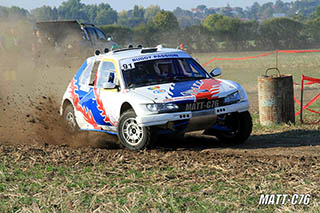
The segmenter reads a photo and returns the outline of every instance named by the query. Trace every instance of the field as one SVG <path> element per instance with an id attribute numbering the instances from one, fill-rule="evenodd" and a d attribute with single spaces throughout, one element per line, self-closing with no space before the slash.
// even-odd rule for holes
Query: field
<path id="1" fill-rule="evenodd" d="M 222 78 L 238 81 L 245 87 L 249 95 L 254 126 L 252 135 L 245 144 L 234 146 L 219 143 L 214 137 L 203 136 L 200 132 L 188 133 L 184 139 L 174 140 L 163 139 L 158 142 L 155 148 L 138 152 L 132 152 L 121 148 L 116 138 L 95 133 L 86 133 L 70 136 L 65 132 L 64 127 L 58 116 L 58 106 L 64 91 L 75 70 L 79 65 L 80 61 L 69 61 L 51 60 L 44 61 L 41 67 L 35 67 L 29 57 L 23 57 L 16 63 L 10 55 L 1 57 L 1 73 L 4 77 L 0 81 L 0 102 L 2 110 L 0 128 L 0 212 L 145 212 L 219 212 L 242 211 L 269 212 L 273 211 L 318 212 L 320 199 L 319 187 L 320 171 L 319 163 L 320 155 L 320 125 L 301 124 L 297 118 L 296 125 L 277 125 L 263 128 L 259 123 L 257 96 L 257 76 L 262 75 L 268 67 L 275 67 L 275 55 L 241 61 L 216 61 L 206 67 L 208 71 L 218 66 L 223 70 Z M 293 74 L 294 81 L 299 82 L 301 74 L 320 78 L 320 53 L 305 53 L 301 54 L 279 54 L 279 66 L 281 73 Z M 310 194 L 310 205 L 293 205 L 289 202 L 282 205 L 259 205 L 260 194 Z M 227 58 L 251 56 L 261 54 L 260 52 L 193 54 L 202 64 L 209 61 L 213 56 Z M 309 86 L 305 92 L 307 101 L 319 92 L 319 86 Z M 306 123 L 319 121 L 319 115 L 305 112 Z M 320 105 L 318 100 L 311 108 L 319 111 Z M 295 96 L 299 99 L 299 86 L 295 86 Z"/>

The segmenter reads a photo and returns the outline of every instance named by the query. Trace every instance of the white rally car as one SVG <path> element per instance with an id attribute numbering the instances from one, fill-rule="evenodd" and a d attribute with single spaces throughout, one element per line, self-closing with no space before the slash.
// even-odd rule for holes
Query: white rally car
<path id="1" fill-rule="evenodd" d="M 252 129 L 252 120 L 248 111 L 249 103 L 247 95 L 243 88 L 238 83 L 228 80 L 216 79 L 215 77 L 221 74 L 221 69 L 216 69 L 209 73 L 195 60 L 185 52 L 181 50 L 158 47 L 154 48 L 132 48 L 117 50 L 102 54 L 98 53 L 94 56 L 86 59 L 70 83 L 63 97 L 60 113 L 70 126 L 72 130 L 87 130 L 100 131 L 117 135 L 123 145 L 132 150 L 139 150 L 147 147 L 157 134 L 183 134 L 190 131 L 205 130 L 204 134 L 216 136 L 219 140 L 225 142 L 242 143 L 250 136 Z"/>

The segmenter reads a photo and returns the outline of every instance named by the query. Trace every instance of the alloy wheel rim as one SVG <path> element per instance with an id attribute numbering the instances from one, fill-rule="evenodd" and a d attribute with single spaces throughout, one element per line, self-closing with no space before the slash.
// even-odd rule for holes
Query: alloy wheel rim
<path id="1" fill-rule="evenodd" d="M 123 137 L 129 145 L 134 146 L 136 146 L 142 141 L 143 137 L 143 131 L 142 127 L 138 125 L 137 121 L 133 118 L 129 118 L 125 120 L 122 127 L 122 135 Z"/>
<path id="2" fill-rule="evenodd" d="M 75 123 L 75 118 L 72 112 L 68 112 L 66 116 L 66 119 L 67 123 L 72 130 L 75 130 L 76 122 Z"/>

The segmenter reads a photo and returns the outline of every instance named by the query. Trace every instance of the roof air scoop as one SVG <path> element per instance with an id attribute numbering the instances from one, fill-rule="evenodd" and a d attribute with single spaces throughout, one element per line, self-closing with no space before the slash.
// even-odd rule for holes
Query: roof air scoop
<path id="1" fill-rule="evenodd" d="M 142 55 L 144 53 L 150 53 L 157 52 L 158 49 L 156 48 L 148 48 L 146 49 L 142 49 L 141 51 Z"/>
<path id="2" fill-rule="evenodd" d="M 158 49 L 162 49 L 163 47 L 163 45 L 161 44 L 159 45 L 157 45 L 156 48 Z"/>

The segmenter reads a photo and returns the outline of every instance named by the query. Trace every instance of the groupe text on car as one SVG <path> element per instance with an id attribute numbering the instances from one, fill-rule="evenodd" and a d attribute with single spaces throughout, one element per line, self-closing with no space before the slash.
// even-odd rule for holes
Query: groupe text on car
<path id="1" fill-rule="evenodd" d="M 63 97 L 60 112 L 73 131 L 82 130 L 100 131 L 117 135 L 121 143 L 130 150 L 138 150 L 146 148 L 160 134 L 177 134 L 182 135 L 186 132 L 204 130 L 203 134 L 216 136 L 222 142 L 242 143 L 250 136 L 252 129 L 252 121 L 249 111 L 249 103 L 247 95 L 243 88 L 237 83 L 230 80 L 224 80 L 215 78 L 221 74 L 219 67 L 209 73 L 194 59 L 187 53 L 178 49 L 164 48 L 160 45 L 154 48 L 131 48 L 116 50 L 101 54 L 97 52 L 95 56 L 87 58 L 71 80 Z"/>

